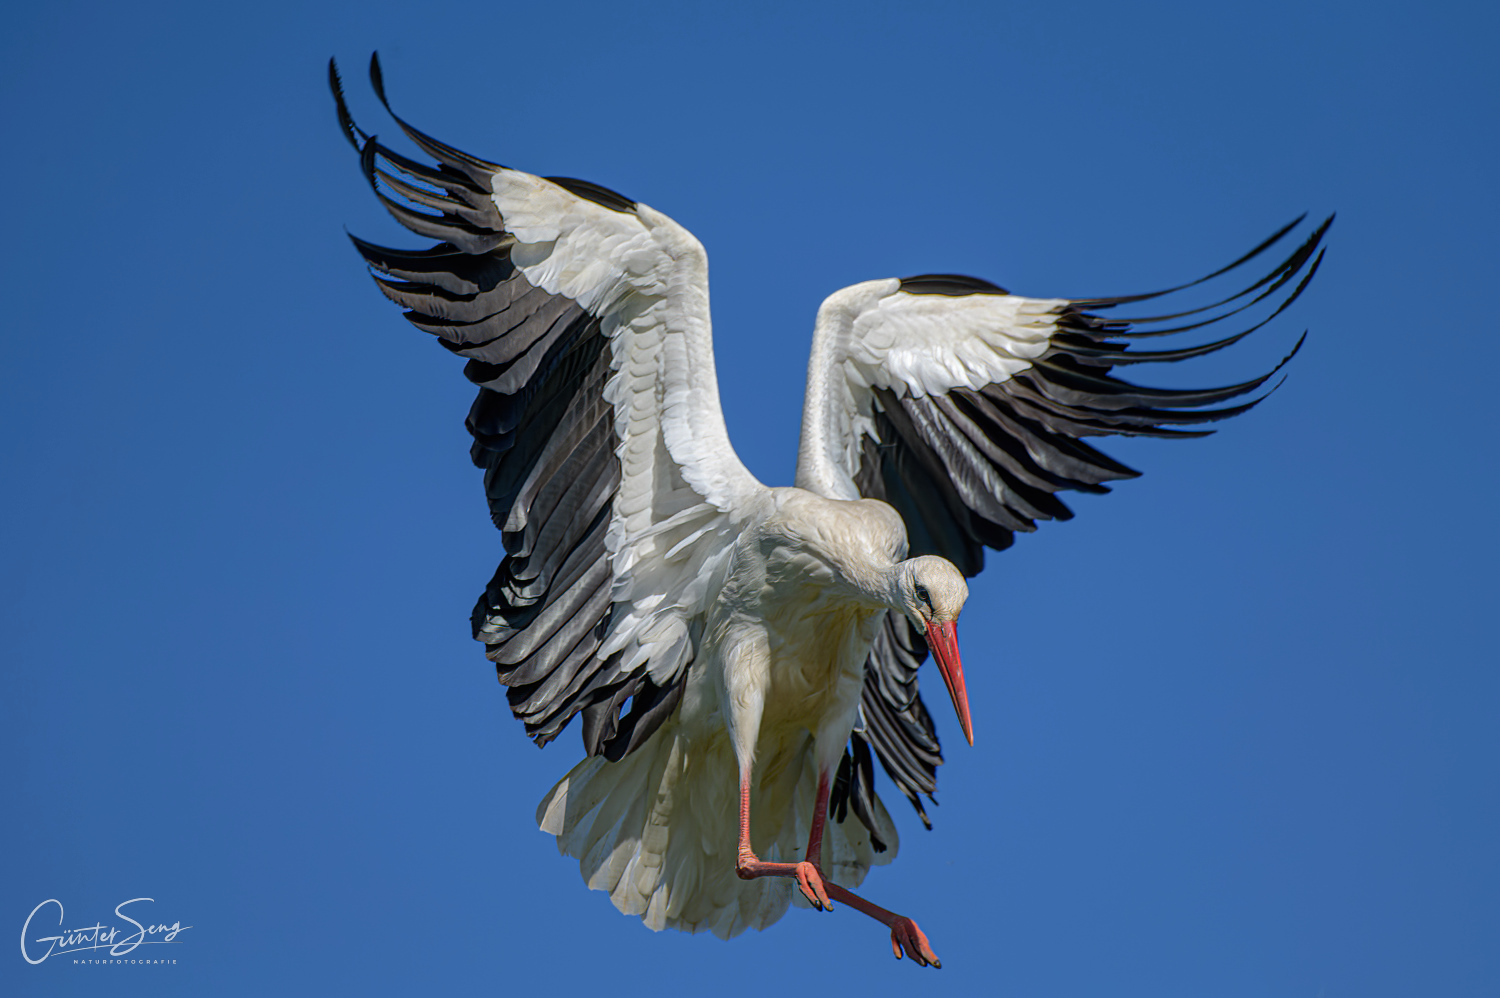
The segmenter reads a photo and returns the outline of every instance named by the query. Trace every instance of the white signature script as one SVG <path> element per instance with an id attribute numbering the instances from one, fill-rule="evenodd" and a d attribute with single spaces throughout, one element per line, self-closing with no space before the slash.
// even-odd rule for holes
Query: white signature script
<path id="1" fill-rule="evenodd" d="M 115 907 L 115 915 L 134 926 L 135 931 L 125 936 L 120 928 L 97 923 L 92 926 L 63 930 L 54 935 L 38 936 L 30 941 L 35 952 L 45 945 L 45 951 L 34 957 L 28 949 L 28 939 L 33 919 L 51 904 L 58 908 L 58 926 L 63 926 L 64 912 L 62 902 L 50 898 L 35 907 L 23 925 L 20 943 L 22 954 L 29 964 L 40 964 L 50 956 L 73 952 L 108 948 L 112 957 L 129 953 L 141 945 L 173 943 L 180 932 L 193 928 L 179 922 L 145 925 L 128 916 L 123 909 L 139 902 L 155 902 L 150 898 L 137 898 L 123 902 Z"/>

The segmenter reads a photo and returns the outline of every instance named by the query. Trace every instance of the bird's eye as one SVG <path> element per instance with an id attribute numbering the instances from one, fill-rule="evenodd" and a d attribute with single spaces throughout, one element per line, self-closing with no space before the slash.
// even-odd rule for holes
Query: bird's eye
<path id="1" fill-rule="evenodd" d="M 915 594 L 930 610 L 932 606 L 928 592 L 925 586 L 919 584 L 915 586 Z"/>

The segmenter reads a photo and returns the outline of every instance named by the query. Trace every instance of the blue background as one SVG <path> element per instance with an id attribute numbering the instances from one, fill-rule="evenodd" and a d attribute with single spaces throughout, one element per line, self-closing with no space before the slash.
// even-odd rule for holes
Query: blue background
<path id="1" fill-rule="evenodd" d="M 7 994 L 642 994 L 800 989 L 1035 996 L 1376 996 L 1500 994 L 1500 826 L 1494 617 L 1497 204 L 1497 8 L 1480 4 L 758 4 L 751 6 L 503 3 L 111 4 L 62 2 L 12 9 L 0 47 L 5 298 L 0 382 L 0 653 L 4 660 L 0 922 L 12 938 L 38 901 L 62 899 L 69 924 L 91 924 L 134 896 L 187 925 L 171 968 L 0 961 Z M 919 919 L 946 965 L 940 974 L 892 962 L 880 927 L 851 913 L 792 912 L 771 930 L 730 941 L 647 931 L 590 891 L 533 822 L 534 803 L 579 754 L 575 731 L 539 753 L 512 720 L 466 618 L 498 555 L 461 423 L 471 397 L 456 360 L 411 329 L 376 291 L 342 233 L 419 246 L 378 208 L 336 126 L 323 72 L 336 53 L 364 127 L 395 140 L 362 75 L 378 47 L 397 110 L 456 146 L 532 171 L 590 178 L 668 212 L 709 247 L 726 419 L 742 459 L 769 484 L 791 481 L 811 318 L 824 295 L 860 279 L 932 271 L 972 272 L 1029 295 L 1085 296 L 1146 291 L 1207 273 L 1302 211 L 1339 211 L 1325 268 L 1293 311 L 1230 352 L 1154 375 L 1158 384 L 1219 384 L 1266 370 L 1310 327 L 1286 384 L 1260 408 L 1203 442 L 1122 441 L 1106 449 L 1147 473 L 992 558 L 961 625 L 978 746 L 963 746 L 939 688 L 933 703 L 949 752 L 931 834 L 885 784 L 903 834 L 901 858 L 866 881 L 869 897 Z"/>

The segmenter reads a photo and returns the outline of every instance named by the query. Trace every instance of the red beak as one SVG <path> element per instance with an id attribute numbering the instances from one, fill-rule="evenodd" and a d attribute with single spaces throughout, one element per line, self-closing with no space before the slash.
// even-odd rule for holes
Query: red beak
<path id="1" fill-rule="evenodd" d="M 963 731 L 971 747 L 974 740 L 965 684 L 961 664 L 954 622 L 928 621 L 926 639 L 936 659 L 938 667 L 950 694 Z"/>

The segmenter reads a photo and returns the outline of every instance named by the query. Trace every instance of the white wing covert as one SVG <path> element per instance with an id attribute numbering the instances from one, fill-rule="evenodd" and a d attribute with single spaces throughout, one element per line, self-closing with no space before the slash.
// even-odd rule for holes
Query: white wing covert
<path id="1" fill-rule="evenodd" d="M 473 613 L 473 635 L 485 643 L 513 710 L 539 745 L 547 743 L 580 713 L 587 752 L 617 760 L 640 744 L 677 707 L 713 576 L 727 557 L 738 514 L 761 487 L 735 456 L 724 429 L 712 356 L 705 253 L 697 240 L 665 215 L 584 180 L 537 177 L 472 157 L 420 132 L 391 112 L 403 132 L 439 165 L 424 165 L 392 151 L 353 124 L 334 67 L 329 67 L 340 120 L 381 203 L 409 230 L 442 241 L 425 251 L 394 250 L 353 239 L 386 296 L 408 310 L 405 317 L 468 362 L 464 374 L 480 388 L 466 421 L 505 554 Z M 371 58 L 371 81 L 389 112 L 377 59 Z"/>
<path id="2" fill-rule="evenodd" d="M 1073 514 L 1055 494 L 1063 490 L 1107 493 L 1107 482 L 1139 475 L 1082 441 L 1095 435 L 1202 436 L 1212 431 L 1185 428 L 1238 415 L 1259 403 L 1221 404 L 1260 388 L 1282 367 L 1240 384 L 1201 390 L 1148 389 L 1110 376 L 1115 365 L 1186 360 L 1228 347 L 1270 321 L 1298 297 L 1318 268 L 1330 216 L 1269 273 L 1245 289 L 1211 305 L 1139 318 L 1104 318 L 1093 313 L 1186 290 L 1226 274 L 1281 242 L 1302 221 L 1301 217 L 1228 266 L 1191 283 L 1144 295 L 1080 300 L 1023 298 L 979 278 L 942 274 L 866 282 L 837 292 L 821 306 L 810 365 L 797 477 L 797 485 L 838 498 L 878 497 L 896 508 L 907 526 L 911 555 L 935 554 L 946 558 L 971 577 L 983 568 L 985 548 L 1005 549 L 1018 531 L 1034 531 L 1038 519 L 1070 519 Z M 855 731 L 834 797 L 859 812 L 869 806 L 869 745 L 926 822 L 919 794 L 932 794 L 941 753 L 934 728 L 916 689 L 916 670 L 928 652 L 921 635 L 902 620 L 889 619 L 867 665 L 860 726 Z M 1161 351 L 1131 350 L 1135 339 L 1189 332 L 1243 312 L 1266 300 L 1271 313 L 1247 329 L 1205 344 Z"/>

